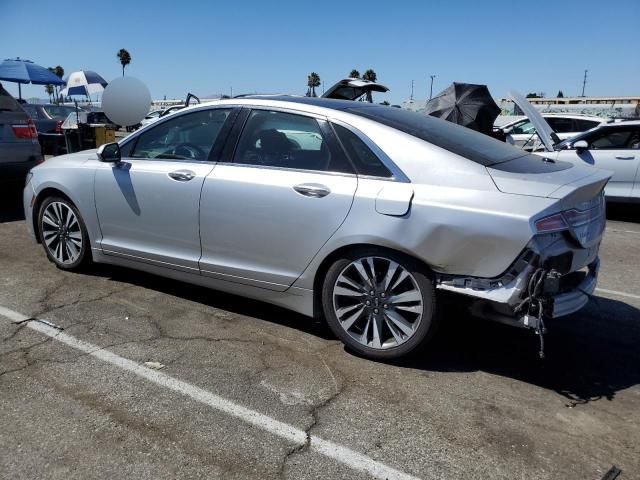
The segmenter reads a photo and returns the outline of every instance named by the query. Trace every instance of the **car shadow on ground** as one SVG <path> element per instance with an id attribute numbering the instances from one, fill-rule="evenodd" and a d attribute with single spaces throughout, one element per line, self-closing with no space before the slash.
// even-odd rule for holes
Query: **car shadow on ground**
<path id="1" fill-rule="evenodd" d="M 0 223 L 10 222 L 24 220 L 24 214 L 22 202 L 22 186 L 15 185 L 11 184 L 12 185 L 0 185 Z"/>
<path id="2" fill-rule="evenodd" d="M 566 398 L 569 407 L 602 399 L 613 400 L 617 392 L 640 383 L 640 310 L 623 302 L 595 296 L 586 308 L 576 314 L 549 322 L 545 343 L 546 359 L 539 359 L 539 339 L 532 331 L 515 328 L 475 318 L 454 305 L 443 307 L 441 326 L 437 334 L 426 348 L 411 358 L 387 363 L 392 368 L 447 372 L 464 372 L 481 371 L 515 379 L 555 391 Z M 123 268 L 100 265 L 92 270 L 93 274 L 136 285 L 237 314 L 249 316 L 313 335 L 328 341 L 336 339 L 323 321 L 308 318 L 290 311 L 261 302 Z"/>
<path id="3" fill-rule="evenodd" d="M 606 208 L 607 210 L 607 219 L 610 220 L 629 222 L 640 223 L 640 203 L 617 203 L 607 202 Z"/>
<path id="4" fill-rule="evenodd" d="M 548 332 L 545 336 L 545 359 L 539 359 L 539 339 L 533 331 L 515 328 L 482 320 L 455 309 L 445 311 L 441 330 L 426 353 L 395 364 L 405 368 L 415 368 L 433 371 L 461 372 L 480 371 L 511 378 L 554 391 L 566 398 L 568 406 L 606 399 L 612 401 L 618 391 L 640 384 L 640 310 L 623 302 L 601 297 L 593 297 L 589 304 L 580 312 L 566 317 L 547 321 Z"/>

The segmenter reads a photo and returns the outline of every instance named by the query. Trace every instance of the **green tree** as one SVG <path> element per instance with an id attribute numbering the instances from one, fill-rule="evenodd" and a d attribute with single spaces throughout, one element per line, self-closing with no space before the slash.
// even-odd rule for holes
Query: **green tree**
<path id="1" fill-rule="evenodd" d="M 360 78 L 360 72 L 356 69 L 352 69 L 349 75 L 349 78 L 353 78 L 356 79 Z"/>
<path id="2" fill-rule="evenodd" d="M 64 72 L 65 74 L 64 68 L 59 65 L 58 64 L 55 68 L 54 66 L 53 72 L 57 77 L 61 79 L 64 77 Z M 55 90 L 57 99 L 57 103 L 60 103 L 60 86 L 56 85 Z"/>
<path id="3" fill-rule="evenodd" d="M 51 100 L 52 103 L 57 102 L 56 93 L 55 87 L 52 86 L 53 90 L 54 89 L 53 93 L 53 97 Z M 55 68 L 56 67 L 48 67 L 47 70 L 54 74 L 56 73 Z M 45 89 L 46 91 L 46 86 Z"/>
<path id="4" fill-rule="evenodd" d="M 45 91 L 48 95 L 49 97 L 49 102 L 52 103 L 52 96 L 54 92 L 54 90 L 53 85 L 49 84 L 45 85 Z"/>
<path id="5" fill-rule="evenodd" d="M 320 76 L 315 72 L 311 72 L 308 76 L 308 80 L 307 84 L 309 89 L 307 93 L 308 96 L 315 97 L 317 96 L 315 90 L 315 88 L 320 86 L 321 85 Z"/>
<path id="6" fill-rule="evenodd" d="M 540 98 L 538 94 L 531 92 L 526 95 L 526 98 Z"/>
<path id="7" fill-rule="evenodd" d="M 362 77 L 363 80 L 371 81 L 372 82 L 376 82 L 377 80 L 377 75 L 373 69 L 369 69 L 364 72 L 364 73 Z M 373 103 L 372 95 L 371 91 L 368 91 L 366 95 L 366 99 L 369 103 Z"/>
<path id="8" fill-rule="evenodd" d="M 125 70 L 125 67 L 131 63 L 131 56 L 129 52 L 125 49 L 123 48 L 118 51 L 117 56 L 122 66 L 122 71 L 124 77 Z"/>
<path id="9" fill-rule="evenodd" d="M 559 90 L 557 94 L 557 98 L 564 98 L 564 94 L 563 94 L 562 90 Z"/>

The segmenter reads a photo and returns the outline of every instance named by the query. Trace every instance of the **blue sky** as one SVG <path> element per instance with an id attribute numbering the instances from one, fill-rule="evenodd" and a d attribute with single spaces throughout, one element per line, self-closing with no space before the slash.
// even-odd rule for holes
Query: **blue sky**
<path id="1" fill-rule="evenodd" d="M 154 98 L 182 98 L 190 91 L 198 95 L 221 93 L 272 92 L 305 93 L 307 73 L 317 71 L 327 88 L 351 70 L 372 68 L 377 72 L 379 81 L 392 89 L 384 98 L 396 104 L 409 98 L 412 79 L 415 83 L 415 99 L 428 97 L 429 75 L 435 74 L 434 94 L 455 81 L 487 84 L 494 97 L 502 97 L 512 87 L 524 93 L 534 91 L 553 96 L 561 89 L 566 96 L 580 94 L 583 71 L 589 69 L 586 95 L 640 95 L 640 27 L 640 0 L 592 1 L 533 0 L 529 1 L 373 1 L 369 2 L 233 1 L 77 1 L 0 0 L 0 58 L 21 57 L 46 66 L 62 65 L 67 72 L 83 69 L 95 70 L 108 81 L 122 74 L 116 55 L 118 48 L 128 48 L 133 60 L 126 73 L 145 82 Z M 23 97 L 45 97 L 43 86 L 23 85 Z M 2 82 L 9 91 L 17 95 L 17 85 Z"/>

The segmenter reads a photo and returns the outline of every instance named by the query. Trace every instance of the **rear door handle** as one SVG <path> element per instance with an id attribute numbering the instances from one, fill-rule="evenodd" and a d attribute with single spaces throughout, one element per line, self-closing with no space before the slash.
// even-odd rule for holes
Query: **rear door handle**
<path id="1" fill-rule="evenodd" d="M 179 170 L 168 173 L 168 176 L 173 179 L 179 181 L 187 181 L 191 180 L 196 176 L 195 172 L 189 170 L 183 169 L 184 170 Z"/>
<path id="2" fill-rule="evenodd" d="M 616 155 L 615 158 L 621 160 L 632 160 L 636 157 L 634 156 L 628 156 Z"/>
<path id="3" fill-rule="evenodd" d="M 293 189 L 300 194 L 304 196 L 315 198 L 321 198 L 327 196 L 331 192 L 329 188 L 321 184 L 309 183 L 294 186 Z"/>

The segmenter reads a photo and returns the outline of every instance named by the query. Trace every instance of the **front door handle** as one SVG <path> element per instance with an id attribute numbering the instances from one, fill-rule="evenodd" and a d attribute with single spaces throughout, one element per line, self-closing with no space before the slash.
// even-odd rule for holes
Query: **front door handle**
<path id="1" fill-rule="evenodd" d="M 312 183 L 307 183 L 294 186 L 293 189 L 300 194 L 304 196 L 315 198 L 321 198 L 327 196 L 331 192 L 329 188 L 324 185 L 320 184 Z"/>
<path id="2" fill-rule="evenodd" d="M 632 160 L 636 157 L 634 155 L 630 156 L 616 155 L 615 158 L 621 160 Z"/>
<path id="3" fill-rule="evenodd" d="M 189 170 L 183 169 L 184 170 L 179 170 L 168 173 L 168 176 L 173 179 L 179 181 L 187 181 L 191 180 L 196 176 L 195 172 Z"/>

